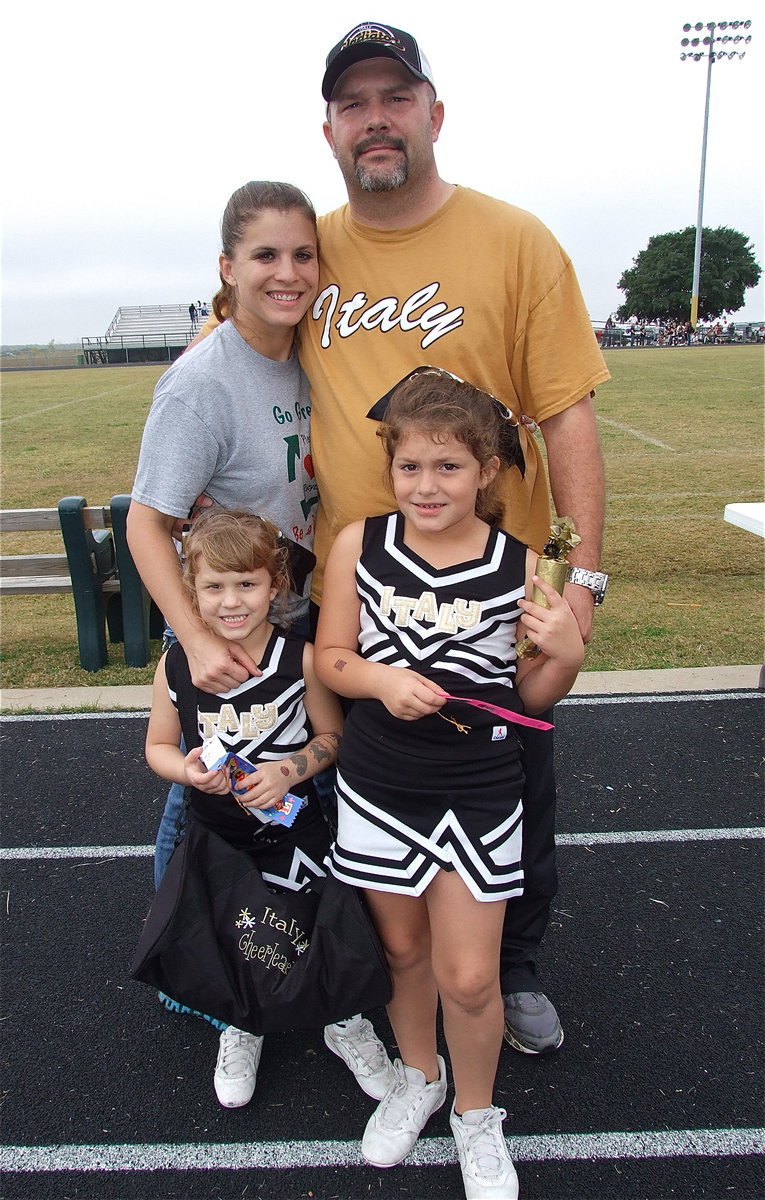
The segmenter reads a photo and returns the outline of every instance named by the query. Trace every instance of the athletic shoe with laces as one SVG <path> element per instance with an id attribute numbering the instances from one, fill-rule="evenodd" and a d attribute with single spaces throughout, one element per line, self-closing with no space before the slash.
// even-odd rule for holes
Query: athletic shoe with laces
<path id="1" fill-rule="evenodd" d="M 563 1031 L 555 1008 L 546 996 L 539 992 L 521 992 L 506 993 L 503 998 L 505 1019 L 504 1038 L 514 1049 L 527 1054 L 545 1054 L 553 1052 L 560 1047 L 564 1039 Z"/>
<path id="2" fill-rule="evenodd" d="M 411 1150 L 430 1116 L 443 1105 L 446 1095 L 446 1073 L 444 1059 L 437 1055 L 439 1078 L 428 1084 L 424 1073 L 397 1060 L 394 1065 L 396 1076 L 394 1082 L 368 1122 L 362 1140 L 362 1156 L 372 1165 L 383 1168 L 393 1167 L 402 1161 Z"/>
<path id="3" fill-rule="evenodd" d="M 345 1063 L 353 1074 L 365 1094 L 379 1101 L 383 1099 L 396 1077 L 393 1065 L 384 1046 L 375 1033 L 374 1028 L 368 1020 L 358 1015 L 349 1019 L 325 1026 L 324 1039 L 327 1047 Z"/>
<path id="4" fill-rule="evenodd" d="M 494 1106 L 484 1109 L 466 1110 L 461 1117 L 456 1114 L 452 1105 L 450 1124 L 455 1139 L 462 1174 L 466 1200 L 517 1200 L 519 1193 L 517 1175 L 509 1155 L 502 1129 L 502 1122 L 506 1116 L 506 1110 Z"/>
<path id="5" fill-rule="evenodd" d="M 250 1100 L 254 1092 L 263 1043 L 263 1036 L 251 1034 L 240 1030 L 233 1026 L 228 1026 L 221 1034 L 214 1078 L 215 1092 L 221 1105 L 231 1108 L 245 1106 Z"/>

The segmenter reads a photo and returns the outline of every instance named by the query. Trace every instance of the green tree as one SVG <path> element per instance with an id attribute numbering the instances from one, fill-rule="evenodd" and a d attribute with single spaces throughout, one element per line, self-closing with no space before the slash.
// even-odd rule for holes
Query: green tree
<path id="1" fill-rule="evenodd" d="M 625 300 L 616 313 L 621 320 L 633 315 L 643 319 L 688 319 L 690 308 L 696 228 L 690 226 L 682 230 L 653 236 L 634 260 L 634 265 L 624 271 L 617 285 L 625 294 Z M 703 228 L 700 279 L 699 319 L 710 320 L 737 311 L 744 305 L 744 292 L 758 283 L 762 269 L 754 258 L 753 248 L 746 235 L 727 227 L 714 229 Z"/>

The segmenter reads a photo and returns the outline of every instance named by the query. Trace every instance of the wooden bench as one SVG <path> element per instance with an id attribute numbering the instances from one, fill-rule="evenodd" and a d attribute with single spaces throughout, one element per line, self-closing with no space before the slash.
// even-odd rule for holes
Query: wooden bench
<path id="1" fill-rule="evenodd" d="M 0 533 L 54 532 L 62 535 L 65 553 L 0 555 L 0 595 L 60 594 L 72 593 L 74 600 L 80 663 L 84 670 L 99 671 L 108 661 L 106 631 L 112 643 L 123 642 L 125 663 L 129 666 L 145 667 L 150 657 L 149 637 L 161 637 L 164 623 L 141 581 L 127 544 L 126 525 L 130 496 L 116 495 L 107 506 L 88 506 L 83 497 L 65 497 L 55 509 L 0 510 Z"/>

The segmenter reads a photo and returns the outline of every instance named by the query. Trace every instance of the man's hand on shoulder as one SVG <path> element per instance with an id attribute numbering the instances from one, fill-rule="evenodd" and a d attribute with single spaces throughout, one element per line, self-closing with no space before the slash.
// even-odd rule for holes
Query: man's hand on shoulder
<path id="1" fill-rule="evenodd" d="M 253 660 L 242 648 L 208 632 L 200 632 L 194 639 L 193 644 L 184 647 L 192 680 L 195 686 L 210 694 L 224 694 L 236 688 L 250 677 L 261 675 L 261 671 Z"/>

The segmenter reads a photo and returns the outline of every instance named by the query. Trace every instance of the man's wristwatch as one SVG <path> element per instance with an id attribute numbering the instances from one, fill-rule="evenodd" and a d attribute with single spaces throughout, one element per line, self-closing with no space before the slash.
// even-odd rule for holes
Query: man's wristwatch
<path id="1" fill-rule="evenodd" d="M 568 568 L 566 581 L 586 587 L 593 593 L 595 606 L 601 605 L 604 600 L 609 576 L 605 573 L 592 571 L 579 567 L 574 566 Z"/>

